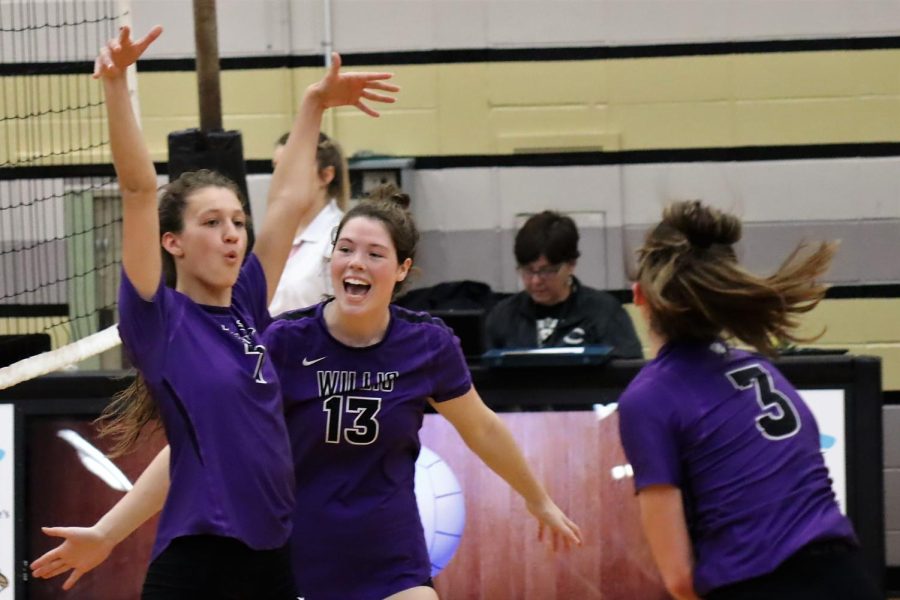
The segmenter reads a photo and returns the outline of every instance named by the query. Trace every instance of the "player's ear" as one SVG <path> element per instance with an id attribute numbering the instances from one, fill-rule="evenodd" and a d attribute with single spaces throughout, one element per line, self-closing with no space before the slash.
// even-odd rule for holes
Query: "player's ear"
<path id="1" fill-rule="evenodd" d="M 322 186 L 326 187 L 331 184 L 334 179 L 336 175 L 336 171 L 334 166 L 330 165 L 318 170 L 318 177 Z"/>
<path id="2" fill-rule="evenodd" d="M 174 232 L 167 232 L 162 235 L 161 240 L 162 247 L 168 252 L 175 257 L 181 257 L 184 253 L 180 243 L 180 239 Z"/>
<path id="3" fill-rule="evenodd" d="M 632 287 L 633 301 L 636 306 L 642 306 L 646 305 L 646 298 L 643 293 L 642 289 L 639 282 L 636 281 L 632 283 Z"/>
<path id="4" fill-rule="evenodd" d="M 412 259 L 407 257 L 403 262 L 399 264 L 398 269 L 396 282 L 401 282 L 405 280 L 412 266 Z"/>

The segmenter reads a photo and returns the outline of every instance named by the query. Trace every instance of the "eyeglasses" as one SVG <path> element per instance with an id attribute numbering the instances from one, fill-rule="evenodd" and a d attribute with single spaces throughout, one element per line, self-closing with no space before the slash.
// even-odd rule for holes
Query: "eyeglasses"
<path id="1" fill-rule="evenodd" d="M 552 265 L 534 269 L 524 266 L 517 267 L 519 274 L 525 279 L 529 279 L 532 277 L 537 277 L 542 280 L 546 280 L 551 278 L 558 274 L 562 267 L 562 263 L 557 265 Z"/>

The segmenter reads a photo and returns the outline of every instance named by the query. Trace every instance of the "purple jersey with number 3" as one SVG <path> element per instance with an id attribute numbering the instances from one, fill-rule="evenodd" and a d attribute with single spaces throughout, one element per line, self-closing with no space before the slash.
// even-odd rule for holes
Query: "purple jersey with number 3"
<path id="1" fill-rule="evenodd" d="M 669 343 L 639 372 L 619 400 L 621 438 L 627 456 L 633 468 L 637 491 L 655 484 L 675 485 L 682 491 L 695 560 L 694 587 L 702 595 L 717 587 L 769 573 L 804 545 L 819 540 L 843 538 L 856 541 L 849 520 L 840 513 L 820 449 L 819 431 L 811 411 L 783 375 L 766 358 L 717 343 Z"/>
<path id="2" fill-rule="evenodd" d="M 232 291 L 231 307 L 206 307 L 161 284 L 149 302 L 142 299 L 124 273 L 119 296 L 120 334 L 130 359 L 143 376 L 159 409 L 171 450 L 170 472 L 171 484 L 159 525 L 152 557 L 159 555 L 176 536 L 207 534 L 236 538 L 255 549 L 281 548 L 288 540 L 293 502 L 293 479 L 290 450 L 278 380 L 258 333 L 271 322 L 266 305 L 266 281 L 257 257 L 249 256 Z"/>
<path id="3" fill-rule="evenodd" d="M 292 557 L 299 595 L 316 600 L 379 600 L 394 593 L 426 583 L 430 575 L 430 564 L 414 492 L 415 462 L 421 446 L 418 436 L 428 397 L 437 402 L 458 398 L 471 389 L 471 378 L 456 337 L 439 319 L 392 306 L 389 327 L 382 342 L 365 348 L 353 348 L 340 343 L 327 332 L 323 317 L 324 304 L 286 314 L 287 319 L 273 323 L 265 335 L 284 389 L 286 417 L 294 451 L 297 502 L 294 518 Z"/>

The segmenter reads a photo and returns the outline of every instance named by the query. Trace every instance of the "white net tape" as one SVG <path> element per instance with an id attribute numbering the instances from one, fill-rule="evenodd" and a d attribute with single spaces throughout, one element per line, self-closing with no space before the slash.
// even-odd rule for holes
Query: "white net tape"
<path id="1" fill-rule="evenodd" d="M 121 343 L 116 324 L 103 330 L 57 349 L 24 359 L 0 369 L 0 389 L 6 389 L 24 381 L 32 379 L 61 369 L 67 366 L 87 359 L 115 347 Z"/>

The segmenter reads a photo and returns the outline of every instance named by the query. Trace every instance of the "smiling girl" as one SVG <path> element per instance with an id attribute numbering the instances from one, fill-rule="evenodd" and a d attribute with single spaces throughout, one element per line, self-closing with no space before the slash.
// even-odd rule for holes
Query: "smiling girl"
<path id="1" fill-rule="evenodd" d="M 452 423 L 470 449 L 524 498 L 530 511 L 551 533 L 554 544 L 580 544 L 580 531 L 554 503 L 534 476 L 506 426 L 483 402 L 474 388 L 456 336 L 446 325 L 424 313 L 414 313 L 390 304 L 412 269 L 419 234 L 407 209 L 408 196 L 382 188 L 381 197 L 365 201 L 350 210 L 338 226 L 330 265 L 334 299 L 286 315 L 267 332 L 268 343 L 280 356 L 275 365 L 283 381 L 286 416 L 293 446 L 298 499 L 293 520 L 292 549 L 298 592 L 316 600 L 391 598 L 409 600 L 438 598 L 430 582 L 430 564 L 414 491 L 415 462 L 421 448 L 418 433 L 428 404 Z M 304 361 L 286 352 L 304 342 Z"/>

